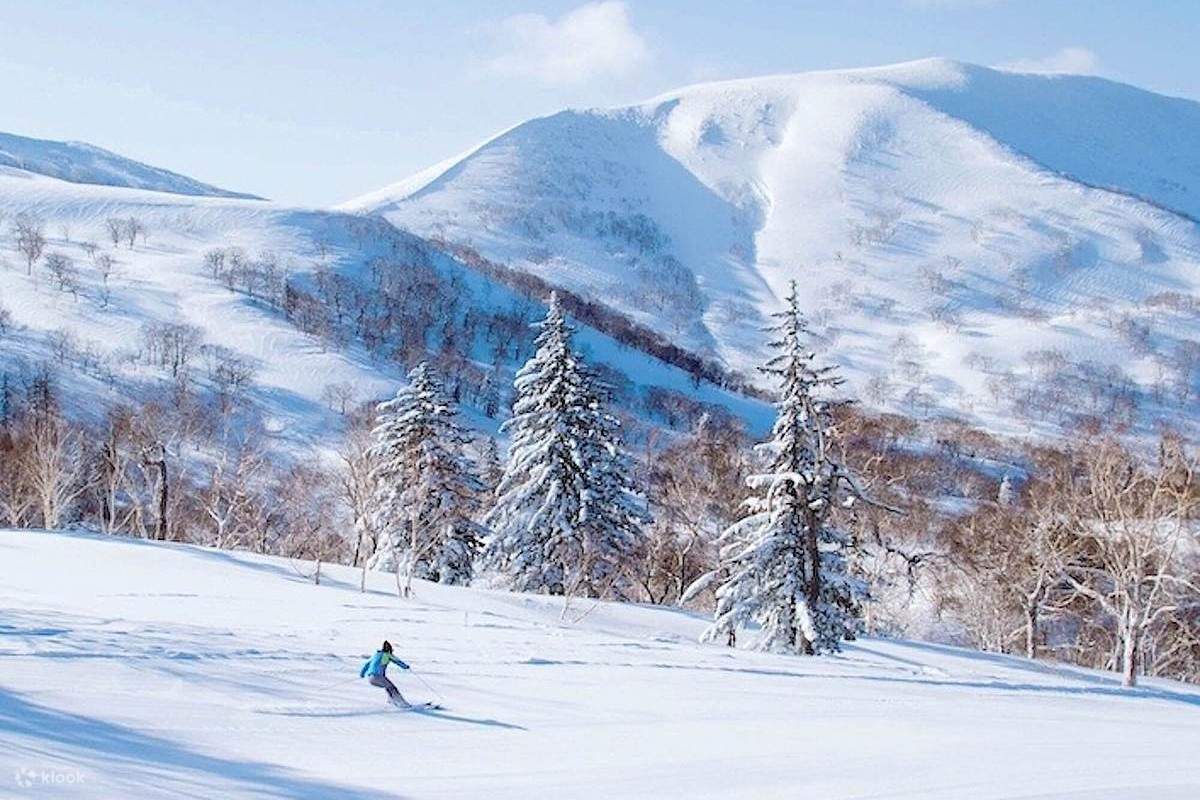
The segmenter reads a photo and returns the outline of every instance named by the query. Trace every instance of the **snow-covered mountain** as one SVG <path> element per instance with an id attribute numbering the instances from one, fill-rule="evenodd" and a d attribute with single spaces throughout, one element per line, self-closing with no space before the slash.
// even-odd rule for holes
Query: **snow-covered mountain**
<path id="1" fill-rule="evenodd" d="M 247 289 L 233 272 L 272 272 L 275 282 L 289 280 L 312 291 L 314 275 L 335 276 L 342 301 L 377 294 L 378 280 L 417 285 L 438 308 L 422 312 L 425 346 L 442 350 L 447 329 L 459 336 L 453 349 L 476 375 L 488 375 L 502 404 L 512 375 L 533 335 L 528 324 L 544 313 L 533 300 L 484 276 L 424 241 L 377 219 L 238 198 L 185 196 L 174 193 L 72 183 L 26 171 L 0 168 L 0 324 L 0 370 L 0 384 L 18 386 L 49 365 L 70 414 L 98 420 L 112 404 L 142 400 L 169 383 L 171 373 L 148 357 L 147 335 L 161 325 L 187 325 L 199 338 L 191 347 L 191 373 L 201 379 L 212 366 L 202 350 L 233 356 L 253 372 L 249 395 L 265 433 L 281 448 L 333 448 L 341 442 L 342 418 L 327 396 L 333 387 L 344 389 L 349 406 L 390 395 L 403 382 L 405 366 L 391 357 L 395 344 L 381 341 L 372 352 L 352 332 L 304 330 L 260 290 Z M 723 407 L 761 431 L 768 423 L 766 405 L 692 379 L 686 372 L 621 344 L 596 329 L 581 324 L 578 343 L 592 362 L 623 382 L 630 404 L 657 392 L 677 392 L 702 403 Z M 42 258 L 29 269 L 17 248 L 14 223 L 25 216 L 38 221 L 46 241 Z M 137 219 L 147 232 L 133 244 L 111 240 L 107 222 Z M 215 249 L 237 253 L 242 262 L 217 275 L 204 259 Z M 499 421 L 479 413 L 478 404 L 463 400 L 471 423 L 492 433 Z M 73 266 L 64 283 L 46 267 L 51 255 L 66 257 Z"/>
<path id="2" fill-rule="evenodd" d="M 131 188 L 185 195 L 255 199 L 261 199 L 253 195 L 224 190 L 170 171 L 138 162 L 83 142 L 60 142 L 30 138 L 0 132 L 0 166 L 48 176 L 75 183 Z"/>
<path id="3" fill-rule="evenodd" d="M 764 357 L 760 328 L 795 278 L 816 331 L 868 404 L 913 413 L 948 409 L 996 430 L 1024 432 L 1119 415 L 1129 424 L 1161 417 L 1190 421 L 1195 402 L 1200 264 L 1200 105 L 1097 78 L 1016 73 L 935 59 L 873 69 L 819 72 L 693 86 L 623 109 L 566 111 L 519 125 L 458 158 L 345 205 L 346 209 L 375 212 L 414 232 L 468 245 L 483 254 L 613 305 L 693 350 L 716 357 L 734 369 L 749 370 Z M 1037 408 L 1014 422 L 1013 408 Z"/>
<path id="4" fill-rule="evenodd" d="M 864 638 L 833 658 L 794 658 L 695 643 L 707 620 L 677 609 L 590 601 L 563 609 L 563 600 L 417 582 L 412 599 L 397 599 L 393 575 L 372 573 L 362 594 L 357 570 L 324 564 L 320 586 L 312 585 L 313 563 L 105 536 L 0 531 L 0 607 L 0 782 L 3 796 L 103 797 L 360 798 L 688 797 L 695 798 L 889 797 L 898 800 L 1037 798 L 1185 800 L 1200 792 L 1194 754 L 1200 746 L 1197 688 L 1151 678 L 1137 690 L 1121 690 L 1117 675 L 920 642 Z M 382 692 L 357 677 L 364 658 L 387 636 L 413 671 L 389 670 L 406 698 L 442 700 L 442 713 L 404 713 L 387 707 Z"/>

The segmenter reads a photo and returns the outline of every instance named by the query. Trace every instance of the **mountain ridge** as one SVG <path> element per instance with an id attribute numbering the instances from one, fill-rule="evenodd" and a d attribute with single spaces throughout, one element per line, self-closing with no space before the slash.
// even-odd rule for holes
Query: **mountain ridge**
<path id="1" fill-rule="evenodd" d="M 73 183 L 147 190 L 183 195 L 258 200 L 264 199 L 255 195 L 225 190 L 169 170 L 133 160 L 87 142 L 46 140 L 0 132 L 0 165 Z"/>
<path id="2" fill-rule="evenodd" d="M 523 126 L 567 114 L 610 114 L 637 109 L 650 109 L 670 103 L 694 93 L 754 87 L 827 77 L 841 77 L 862 82 L 885 80 L 919 99 L 930 100 L 933 93 L 961 89 L 974 78 L 988 75 L 1018 77 L 1037 83 L 1073 82 L 1102 85 L 1134 97 L 1151 98 L 1183 108 L 1200 124 L 1200 103 L 1190 99 L 1162 94 L 1100 76 L 1052 72 L 1028 72 L 999 67 L 990 67 L 943 57 L 931 57 L 876 67 L 836 68 L 698 82 L 663 92 L 637 103 L 616 106 L 570 107 L 518 123 L 496 133 L 477 145 L 391 184 L 337 204 L 338 209 L 362 210 L 382 201 L 389 193 L 397 196 L 414 194 L 423 190 L 457 164 Z M 1099 189 L 1124 191 L 1136 198 L 1158 203 L 1165 209 L 1196 219 L 1198 209 L 1185 210 L 1113 183 L 1103 183 L 1043 161 L 1032 151 L 1014 148 L 1014 152 L 1064 176 Z M 932 101 L 930 105 L 952 116 L 957 116 Z M 1003 143 L 1004 137 L 995 137 Z"/>
<path id="3" fill-rule="evenodd" d="M 887 66 L 697 84 L 624 107 L 563 111 L 514 126 L 461 156 L 340 207 L 383 216 L 403 228 L 472 247 L 485 257 L 604 301 L 693 350 L 748 374 L 764 355 L 759 330 L 793 278 L 807 284 L 806 307 L 824 348 L 848 371 L 860 395 L 886 381 L 897 390 L 873 403 L 896 411 L 906 395 L 936 399 L 939 409 L 997 426 L 1004 414 L 982 419 L 975 408 L 988 398 L 987 382 L 1006 381 L 1041 340 L 1089 372 L 1127 368 L 1139 394 L 1151 393 L 1148 376 L 1186 339 L 1196 320 L 1146 320 L 1146 303 L 1164 292 L 1196 292 L 1195 266 L 1200 262 L 1200 104 L 1093 77 L 1012 72 L 940 58 Z M 893 346 L 906 336 L 924 353 L 916 382 L 895 374 Z M 1124 315 L 1153 328 L 1141 353 L 1111 347 Z M 967 359 L 999 365 L 982 370 L 963 364 Z M 1004 347 L 1012 336 L 1025 351 Z"/>

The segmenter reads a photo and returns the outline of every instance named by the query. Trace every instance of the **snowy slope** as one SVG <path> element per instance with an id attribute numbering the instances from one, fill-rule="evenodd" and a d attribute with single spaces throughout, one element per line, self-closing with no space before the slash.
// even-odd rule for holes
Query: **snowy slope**
<path id="1" fill-rule="evenodd" d="M 736 369 L 748 370 L 764 356 L 758 330 L 793 278 L 800 281 L 808 314 L 861 395 L 875 378 L 873 405 L 916 413 L 931 403 L 999 430 L 1022 433 L 1036 422 L 1014 422 L 1007 406 L 1020 392 L 998 399 L 995 385 L 1044 380 L 1033 364 L 1064 358 L 1094 375 L 1120 367 L 1148 417 L 1192 417 L 1187 409 L 1161 407 L 1162 385 L 1195 377 L 1170 375 L 1172 354 L 1199 333 L 1195 313 L 1161 309 L 1163 294 L 1194 295 L 1200 287 L 1200 105 L 1096 78 L 1018 74 L 935 59 L 884 68 L 789 75 L 689 87 L 626 109 L 567 111 L 520 125 L 446 165 L 346 204 L 347 209 L 374 211 L 413 231 L 468 244 L 485 255 L 601 298 L 699 352 L 714 354 Z"/>
<path id="2" fill-rule="evenodd" d="M 48 176 L 75 183 L 105 185 L 197 196 L 232 197 L 256 199 L 254 195 L 232 192 L 199 182 L 191 178 L 132 160 L 83 142 L 60 142 L 36 139 L 0 132 L 0 167 L 9 167 Z"/>
<path id="3" fill-rule="evenodd" d="M 144 398 L 140 383 L 152 377 L 138 360 L 142 326 L 154 322 L 186 323 L 200 328 L 206 343 L 225 347 L 255 366 L 253 399 L 262 410 L 266 432 L 284 446 L 337 446 L 343 421 L 322 398 L 330 384 L 352 384 L 356 402 L 389 396 L 403 379 L 403 370 L 392 363 L 368 356 L 356 343 L 332 348 L 295 328 L 281 314 L 229 289 L 204 267 L 204 253 L 211 248 L 240 247 L 250 259 L 267 250 L 277 255 L 282 271 L 296 275 L 311 273 L 319 262 L 343 272 L 362 271 L 375 243 L 354 238 L 358 217 L 317 210 L 291 208 L 267 202 L 222 198 L 199 198 L 130 189 L 74 184 L 26 172 L 0 170 L 0 228 L 0 305 L 13 315 L 14 329 L 0 337 L 0 369 L 30 369 L 45 361 L 55 363 L 50 340 L 62 331 L 117 370 L 116 382 L 76 369 L 61 370 L 70 412 L 99 416 L 113 401 Z M 688 375 L 585 327 L 580 331 L 579 344 L 591 360 L 626 375 L 635 387 L 664 387 L 728 409 L 761 431 L 769 424 L 766 406 L 709 385 L 694 385 Z M 8 234 L 8 222 L 24 212 L 43 219 L 48 250 L 74 258 L 83 286 L 77 297 L 59 290 L 41 264 L 29 275 Z M 522 301 L 505 287 L 493 285 L 447 256 L 434 254 L 444 269 L 458 272 L 473 302 L 492 308 L 516 306 Z M 150 233 L 132 249 L 107 241 L 103 223 L 109 217 L 141 219 Z M 84 248 L 90 240 L 117 260 L 110 304 L 101 304 L 100 278 Z M 470 353 L 489 366 L 491 353 Z M 472 418 L 473 422 L 494 429 L 495 421 Z M 411 237 L 418 248 L 427 245 Z"/>
<path id="4" fill-rule="evenodd" d="M 0 794 L 6 797 L 241 798 L 659 797 L 1008 799 L 1014 798 L 1186 800 L 1200 793 L 1194 755 L 1200 747 L 1200 692 L 1161 680 L 1124 692 L 1111 675 L 913 642 L 867 640 L 830 659 L 771 656 L 693 643 L 703 621 L 673 610 L 578 602 L 563 615 L 557 600 L 417 583 L 415 598 L 398 600 L 389 575 L 372 575 L 368 594 L 358 594 L 356 572 L 327 567 L 322 587 L 307 579 L 313 565 L 205 549 L 81 535 L 2 532 L 0 553 Z M 416 671 L 392 675 L 410 699 L 434 698 L 416 674 L 445 696 L 446 712 L 414 714 L 387 709 L 380 691 L 355 678 L 362 659 L 386 635 Z"/>
<path id="5" fill-rule="evenodd" d="M 309 265 L 316 236 L 328 222 L 326 214 L 293 210 L 258 201 L 186 197 L 166 193 L 73 184 L 24 172 L 0 174 L 0 212 L 10 219 L 21 213 L 34 213 L 45 221 L 49 252 L 61 252 L 76 260 L 84 284 L 79 298 L 58 290 L 41 267 L 28 277 L 18 254 L 7 247 L 0 251 L 0 302 L 13 316 L 16 330 L 0 339 L 0 367 L 16 368 L 52 359 L 47 342 L 56 331 L 67 331 L 80 345 L 117 364 L 119 380 L 113 386 L 80 371 L 68 371 L 67 410 L 100 415 L 107 405 L 125 398 L 140 398 L 139 378 L 147 379 L 137 361 L 142 326 L 151 322 L 187 323 L 201 328 L 206 343 L 228 347 L 255 367 L 256 399 L 265 408 L 267 433 L 286 435 L 292 444 L 322 444 L 336 428 L 335 416 L 320 400 L 325 385 L 337 382 L 354 383 L 363 399 L 393 390 L 400 374 L 372 362 L 359 352 L 327 350 L 279 317 L 227 289 L 204 270 L 203 253 L 211 247 L 240 246 L 250 255 L 269 248 L 296 267 Z M 99 243 L 117 260 L 112 299 L 106 308 L 100 301 L 100 280 L 82 247 L 88 240 Z M 146 243 L 130 249 L 105 242 L 105 218 L 140 218 L 150 232 Z"/>

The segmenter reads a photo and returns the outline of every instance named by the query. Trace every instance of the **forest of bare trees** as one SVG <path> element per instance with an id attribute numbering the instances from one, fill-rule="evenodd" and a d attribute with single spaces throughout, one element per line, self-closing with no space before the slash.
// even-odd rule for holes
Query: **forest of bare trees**
<path id="1" fill-rule="evenodd" d="M 1043 453 L 1034 475 L 1020 489 L 950 524 L 947 542 L 954 570 L 943 588 L 948 605 L 960 609 L 971 640 L 980 647 L 1005 652 L 1021 652 L 1032 659 L 1044 654 L 1102 669 L 1121 670 L 1126 685 L 1133 685 L 1141 674 L 1197 679 L 1200 662 L 1200 528 L 1195 451 L 1174 437 L 1164 436 L 1154 454 L 1139 455 L 1107 437 L 1067 452 Z"/>

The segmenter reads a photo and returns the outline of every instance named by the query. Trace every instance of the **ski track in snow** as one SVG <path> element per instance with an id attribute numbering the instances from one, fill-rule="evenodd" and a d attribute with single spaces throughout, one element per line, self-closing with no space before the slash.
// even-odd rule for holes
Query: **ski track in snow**
<path id="1" fill-rule="evenodd" d="M 1123 691 L 1115 675 L 919 642 L 864 640 L 835 657 L 814 659 L 770 655 L 695 644 L 705 620 L 677 610 L 574 600 L 563 618 L 561 600 L 418 583 L 414 599 L 398 600 L 391 575 L 371 574 L 366 596 L 357 592 L 357 571 L 324 565 L 324 586 L 310 584 L 311 563 L 85 534 L 4 532 L 0 534 L 0 778 L 0 796 L 175 798 L 725 797 L 926 798 L 933 800 L 1040 798 L 1182 800 L 1200 795 L 1200 689 L 1161 680 Z M 356 678 L 362 661 L 383 637 L 445 698 L 446 710 L 401 713 L 387 706 L 383 692 Z M 411 674 L 394 669 L 388 673 L 411 702 L 439 701 Z M 73 776 L 74 782 L 20 787 L 22 776 Z"/>

